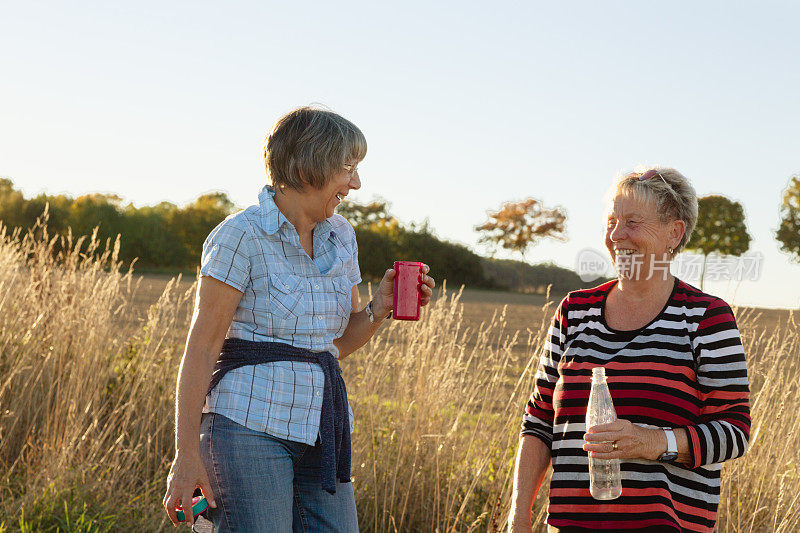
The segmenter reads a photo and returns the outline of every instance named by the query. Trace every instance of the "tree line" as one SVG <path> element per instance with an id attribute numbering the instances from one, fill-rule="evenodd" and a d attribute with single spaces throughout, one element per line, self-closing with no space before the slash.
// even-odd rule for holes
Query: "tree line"
<path id="1" fill-rule="evenodd" d="M 113 240 L 120 234 L 120 260 L 129 264 L 135 259 L 137 267 L 146 269 L 193 270 L 199 264 L 202 244 L 207 235 L 218 223 L 235 210 L 235 206 L 224 193 L 218 192 L 202 195 L 183 208 L 169 202 L 162 202 L 154 206 L 136 207 L 132 204 L 124 205 L 118 195 L 95 193 L 83 195 L 76 198 L 66 195 L 53 195 L 41 194 L 32 198 L 25 198 L 21 191 L 15 189 L 11 180 L 3 177 L 0 181 L 0 219 L 8 228 L 32 228 L 47 206 L 48 216 L 48 231 L 52 234 L 65 234 L 70 228 L 74 236 L 90 235 L 96 227 L 99 240 Z"/>
<path id="2" fill-rule="evenodd" d="M 480 256 L 464 245 L 439 238 L 426 220 L 420 224 L 404 224 L 391 214 L 389 202 L 380 199 L 362 204 L 345 199 L 337 208 L 337 212 L 346 218 L 354 226 L 359 249 L 359 262 L 364 279 L 379 280 L 395 260 L 416 260 L 435 266 L 437 279 L 447 280 L 451 287 L 465 285 L 474 288 L 521 290 L 527 292 L 544 292 L 549 285 L 554 292 L 564 293 L 577 287 L 589 286 L 572 270 L 548 263 L 533 265 L 520 261 L 494 259 Z"/>
<path id="3" fill-rule="evenodd" d="M 389 202 L 378 200 L 363 204 L 345 200 L 336 210 L 354 225 L 359 247 L 359 261 L 364 279 L 378 280 L 394 260 L 419 260 L 436 267 L 437 277 L 458 286 L 540 291 L 550 284 L 555 291 L 562 292 L 593 284 L 582 281 L 574 271 L 549 264 L 530 265 L 525 260 L 525 252 L 542 239 L 566 240 L 565 226 L 567 215 L 563 208 L 546 208 L 538 200 L 528 198 L 518 202 L 506 202 L 497 211 L 488 211 L 488 220 L 474 228 L 480 235 L 479 242 L 519 253 L 524 261 L 499 260 L 480 256 L 464 245 L 439 238 L 428 224 L 403 224 L 389 212 Z M 194 271 L 199 264 L 203 240 L 214 227 L 237 208 L 224 192 L 205 193 L 184 207 L 167 202 L 141 207 L 123 203 L 121 197 L 111 194 L 92 193 L 77 197 L 41 194 L 28 199 L 6 178 L 0 178 L 0 220 L 8 228 L 31 229 L 47 207 L 49 213 L 48 228 L 51 234 L 89 235 L 96 229 L 100 240 L 121 238 L 120 259 L 129 264 L 136 259 L 138 270 Z M 751 240 L 746 228 L 744 211 L 740 203 L 718 194 L 699 198 L 699 218 L 687 250 L 703 254 L 740 255 L 747 251 Z M 781 200 L 779 228 L 774 235 L 783 250 L 800 262 L 800 175 L 791 176 Z"/>
<path id="4" fill-rule="evenodd" d="M 9 178 L 0 178 L 0 220 L 8 228 L 31 229 L 47 207 L 48 213 L 48 231 L 52 234 L 65 234 L 69 231 L 76 236 L 91 234 L 96 229 L 99 240 L 113 240 L 120 235 L 120 259 L 125 265 L 135 261 L 137 271 L 177 271 L 194 272 L 199 265 L 203 242 L 212 229 L 237 208 L 224 192 L 203 194 L 183 208 L 169 202 L 140 207 L 124 203 L 118 195 L 96 193 L 77 196 L 40 194 L 31 198 L 24 197 Z M 359 262 L 364 280 L 379 280 L 395 260 L 418 260 L 435 266 L 438 279 L 446 279 L 451 286 L 465 285 L 476 288 L 542 291 L 551 283 L 555 291 L 564 292 L 584 284 L 573 271 L 553 265 L 531 265 L 517 261 L 499 260 L 479 256 L 464 245 L 439 238 L 428 224 L 403 224 L 389 212 L 389 204 L 383 200 L 362 204 L 346 200 L 336 210 L 354 225 L 359 247 Z"/>

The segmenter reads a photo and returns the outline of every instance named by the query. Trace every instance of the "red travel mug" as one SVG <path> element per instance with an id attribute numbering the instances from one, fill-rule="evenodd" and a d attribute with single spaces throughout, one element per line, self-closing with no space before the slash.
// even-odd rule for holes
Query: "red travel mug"
<path id="1" fill-rule="evenodd" d="M 423 266 L 421 262 L 407 261 L 395 261 L 393 267 L 395 271 L 393 302 L 393 318 L 401 320 L 419 320 L 421 305 L 421 293 L 420 289 L 422 284 Z"/>

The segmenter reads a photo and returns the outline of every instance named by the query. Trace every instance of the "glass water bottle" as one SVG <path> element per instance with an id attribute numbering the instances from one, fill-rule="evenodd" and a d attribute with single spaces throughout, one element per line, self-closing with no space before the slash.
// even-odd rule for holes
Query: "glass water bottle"
<path id="1" fill-rule="evenodd" d="M 618 498 L 622 493 L 620 464 L 619 459 L 604 460 L 594 458 L 589 455 L 590 493 L 596 500 L 609 500 Z M 605 369 L 601 367 L 592 368 L 592 381 L 586 417 L 586 424 L 587 432 L 590 427 L 615 421 L 617 418 L 608 386 L 606 380 Z"/>

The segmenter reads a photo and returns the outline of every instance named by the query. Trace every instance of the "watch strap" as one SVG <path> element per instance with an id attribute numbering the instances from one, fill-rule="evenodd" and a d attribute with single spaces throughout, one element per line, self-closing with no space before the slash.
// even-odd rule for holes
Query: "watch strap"
<path id="1" fill-rule="evenodd" d="M 658 461 L 664 463 L 674 463 L 677 459 L 678 455 L 677 450 L 677 441 L 673 430 L 664 428 L 664 430 L 667 441 L 667 450 L 663 454 L 658 457 Z"/>
<path id="2" fill-rule="evenodd" d="M 366 305 L 365 310 L 368 316 L 370 323 L 374 323 L 377 321 L 372 307 L 373 302 L 372 300 Z M 392 312 L 390 311 L 388 315 L 385 317 L 381 319 L 381 321 L 392 317 Z"/>
<path id="3" fill-rule="evenodd" d="M 667 448 L 666 453 L 677 453 L 677 441 L 673 429 L 664 429 L 667 441 Z"/>

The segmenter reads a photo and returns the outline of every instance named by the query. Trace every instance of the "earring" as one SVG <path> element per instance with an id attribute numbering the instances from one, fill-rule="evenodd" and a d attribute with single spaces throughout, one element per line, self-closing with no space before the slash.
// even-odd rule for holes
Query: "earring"
<path id="1" fill-rule="evenodd" d="M 674 253 L 674 249 L 672 247 L 668 247 L 668 251 L 671 255 L 672 254 Z"/>

